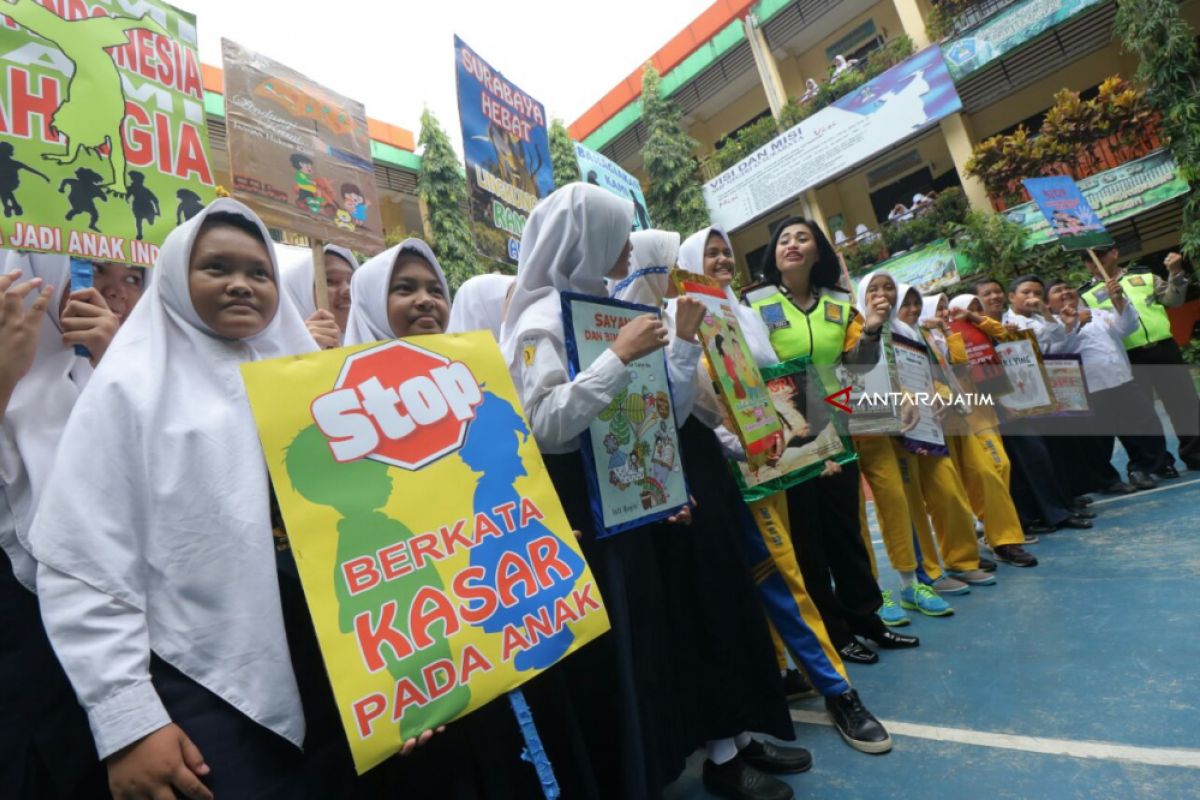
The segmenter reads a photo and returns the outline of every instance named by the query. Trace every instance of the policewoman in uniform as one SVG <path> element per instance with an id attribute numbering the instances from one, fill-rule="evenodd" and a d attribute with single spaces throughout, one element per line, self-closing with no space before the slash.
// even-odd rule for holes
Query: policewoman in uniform
<path id="1" fill-rule="evenodd" d="M 890 315 L 886 299 L 873 304 L 860 316 L 846 295 L 835 289 L 840 272 L 836 255 L 826 236 L 815 223 L 796 216 L 780 222 L 763 259 L 763 284 L 746 297 L 767 328 L 772 347 L 781 361 L 809 356 L 815 365 L 831 368 L 842 362 L 869 370 L 879 359 L 879 336 Z M 859 508 L 860 473 L 856 463 L 844 465 L 840 474 L 798 485 L 787 492 L 791 534 L 805 582 L 843 659 L 871 663 L 875 655 L 854 637 L 868 638 L 885 648 L 916 646 L 918 639 L 889 631 L 877 615 L 882 599 L 860 531 Z"/>
<path id="2" fill-rule="evenodd" d="M 1165 280 L 1147 270 L 1125 272 L 1118 267 L 1120 252 L 1115 247 L 1098 254 L 1108 275 L 1117 275 L 1125 295 L 1136 308 L 1140 319 L 1139 327 L 1123 341 L 1139 385 L 1153 397 L 1155 391 L 1161 399 L 1179 439 L 1179 457 L 1189 469 L 1200 469 L 1200 404 L 1183 361 L 1179 347 L 1172 337 L 1169 317 L 1166 310 L 1184 303 L 1189 277 L 1183 268 L 1183 258 L 1177 253 L 1169 253 L 1164 262 L 1170 276 Z M 1080 288 L 1080 295 L 1091 308 L 1115 311 L 1112 301 L 1108 296 L 1101 273 L 1089 256 L 1084 252 L 1083 260 L 1094 279 Z M 1174 460 L 1168 451 L 1164 462 L 1153 470 L 1156 478 L 1173 478 L 1178 476 L 1173 464 Z M 1153 366 L 1158 368 L 1138 370 L 1139 366 Z M 1176 365 L 1178 369 L 1167 369 L 1165 365 Z"/>

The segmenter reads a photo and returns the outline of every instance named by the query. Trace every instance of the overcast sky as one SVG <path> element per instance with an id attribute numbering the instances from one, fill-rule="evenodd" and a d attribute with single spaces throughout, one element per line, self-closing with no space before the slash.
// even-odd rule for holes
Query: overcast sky
<path id="1" fill-rule="evenodd" d="M 549 118 L 561 117 L 568 125 L 704 10 L 712 0 L 606 0 L 587 4 L 566 0 L 423 0 L 401 3 L 360 0 L 338 0 L 320 5 L 272 0 L 172 0 L 197 15 L 202 61 L 220 66 L 223 36 L 282 62 L 327 87 L 364 104 L 369 116 L 418 132 L 421 109 L 430 107 L 461 151 L 454 71 L 453 35 L 457 35 L 519 87 L 545 105 Z"/>

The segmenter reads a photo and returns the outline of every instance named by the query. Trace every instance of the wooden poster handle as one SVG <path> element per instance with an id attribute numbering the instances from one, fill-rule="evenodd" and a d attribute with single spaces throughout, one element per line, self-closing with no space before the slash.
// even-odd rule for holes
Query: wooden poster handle
<path id="1" fill-rule="evenodd" d="M 311 239 L 314 286 L 314 294 L 318 310 L 330 310 L 324 258 L 324 243 L 319 240 Z"/>
<path id="2" fill-rule="evenodd" d="M 1087 248 L 1087 252 L 1095 265 L 1106 283 L 1110 276 L 1108 274 L 1101 260 L 1092 248 Z"/>

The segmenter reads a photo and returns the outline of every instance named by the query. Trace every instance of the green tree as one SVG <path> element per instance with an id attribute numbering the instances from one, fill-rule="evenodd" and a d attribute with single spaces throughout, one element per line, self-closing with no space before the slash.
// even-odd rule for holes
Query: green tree
<path id="1" fill-rule="evenodd" d="M 709 215 L 697 177 L 698 165 L 693 153 L 697 143 L 683 130 L 679 108 L 662 95 L 660 77 L 652 66 L 647 65 L 643 77 L 642 99 L 643 117 L 649 134 L 642 150 L 649 183 L 646 194 L 649 213 L 658 228 L 675 231 L 685 237 L 709 224 Z"/>
<path id="2" fill-rule="evenodd" d="M 1197 45 L 1195 30 L 1181 17 L 1177 3 L 1154 0 L 1119 0 L 1113 34 L 1126 50 L 1136 55 L 1140 63 L 1135 77 L 1147 87 L 1146 99 L 1161 115 L 1162 130 L 1183 178 L 1192 186 L 1183 210 L 1182 251 L 1194 261 L 1200 258 L 1200 49 Z"/>
<path id="3" fill-rule="evenodd" d="M 549 131 L 549 146 L 552 164 L 554 184 L 559 188 L 569 183 L 581 181 L 581 176 L 574 148 L 574 143 L 561 119 L 553 119 Z"/>
<path id="4" fill-rule="evenodd" d="M 418 177 L 418 195 L 426 205 L 432 237 L 429 243 L 444 270 L 452 290 L 456 290 L 461 283 L 481 271 L 474 241 L 468 223 L 468 191 L 462 164 L 454 151 L 448 138 L 433 113 L 426 108 L 422 114 L 419 143 L 423 149 L 421 167 Z"/>

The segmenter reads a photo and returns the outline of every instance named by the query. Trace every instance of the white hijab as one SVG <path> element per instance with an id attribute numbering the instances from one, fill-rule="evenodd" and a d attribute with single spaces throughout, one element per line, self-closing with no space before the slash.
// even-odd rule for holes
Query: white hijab
<path id="1" fill-rule="evenodd" d="M 982 308 L 982 301 L 980 301 L 977 295 L 971 294 L 960 294 L 951 299 L 948 306 L 953 309 L 969 310 L 972 303 L 979 302 Z"/>
<path id="2" fill-rule="evenodd" d="M 114 340 L 78 402 L 63 435 L 56 465 L 31 533 L 34 556 L 44 564 L 142 613 L 149 649 L 259 723 L 298 745 L 303 742 L 305 724 L 284 630 L 270 517 L 268 473 L 239 368 L 244 362 L 311 352 L 317 348 L 285 292 L 280 292 L 277 312 L 262 333 L 241 342 L 220 338 L 200 319 L 191 300 L 188 278 L 190 255 L 202 223 L 215 212 L 231 213 L 252 221 L 269 243 L 268 230 L 247 206 L 223 197 L 172 232 L 164 242 L 154 271 L 158 274 Z"/>
<path id="3" fill-rule="evenodd" d="M 293 305 L 305 321 L 317 311 L 314 295 L 314 269 L 311 249 L 277 243 L 273 243 L 279 268 L 279 285 L 290 297 Z M 335 255 L 347 262 L 353 272 L 360 266 L 350 249 L 328 243 L 322 250 L 327 255 Z"/>
<path id="4" fill-rule="evenodd" d="M 0 273 L 21 269 L 21 282 L 35 278 L 54 288 L 50 303 L 39 323 L 36 349 L 31 369 L 15 386 L 0 426 L 0 486 L 12 511 L 14 526 L 0 525 L 0 544 L 9 557 L 18 580 L 30 590 L 34 589 L 36 565 L 29 553 L 29 532 L 40 497 L 48 482 L 56 451 L 74 405 L 92 373 L 90 361 L 75 354 L 74 348 L 63 344 L 59 311 L 64 294 L 69 293 L 70 260 L 64 255 L 2 251 L 3 264 Z M 26 298 L 26 306 L 30 305 L 36 292 Z"/>
<path id="5" fill-rule="evenodd" d="M 910 292 L 918 292 L 914 286 L 902 283 L 896 283 L 897 295 L 897 302 L 891 313 L 891 327 L 893 332 L 918 343 L 923 343 L 923 338 L 917 330 L 900 320 L 898 316 L 899 309 Z"/>
<path id="6" fill-rule="evenodd" d="M 744 338 L 756 363 L 761 367 L 778 363 L 779 359 L 770 341 L 770 335 L 760 316 L 751 309 L 742 305 L 730 286 L 725 287 L 725 294 L 737 314 Z M 680 268 L 692 273 L 704 275 L 704 253 L 709 237 L 714 233 L 720 236 L 732 252 L 732 244 L 725 230 L 717 225 L 700 230 L 688 237 L 680 247 L 679 260 Z"/>
<path id="7" fill-rule="evenodd" d="M 490 330 L 498 342 L 509 290 L 515 282 L 515 276 L 499 274 L 485 274 L 472 277 L 463 283 L 455 293 L 447 328 L 449 334 L 483 329 Z"/>
<path id="8" fill-rule="evenodd" d="M 392 330 L 388 315 L 388 300 L 392 275 L 396 262 L 403 253 L 418 255 L 431 266 L 442 287 L 446 303 L 450 302 L 449 287 L 443 271 L 429 246 L 421 239 L 409 238 L 370 259 L 357 269 L 351 285 L 351 306 L 348 314 L 344 345 L 349 346 L 397 338 Z"/>
<path id="9" fill-rule="evenodd" d="M 517 363 L 520 339 L 535 331 L 545 333 L 562 345 L 563 331 L 560 292 L 569 291 L 599 297 L 608 297 L 605 279 L 630 236 L 634 212 L 633 202 L 616 197 L 600 187 L 584 183 L 571 183 L 557 190 L 539 202 L 530 214 L 523 234 L 515 287 L 501 327 L 501 348 L 518 385 Z"/>
<path id="10" fill-rule="evenodd" d="M 941 300 L 947 296 L 943 293 L 922 298 L 922 311 L 918 320 L 921 325 L 937 317 L 937 308 Z M 944 355 L 948 352 L 945 335 L 940 328 L 928 329 L 930 338 Z"/>
<path id="11" fill-rule="evenodd" d="M 682 239 L 678 233 L 660 230 L 635 231 L 630 237 L 632 250 L 629 275 L 611 287 L 612 296 L 619 300 L 658 308 L 662 306 L 669 287 L 669 273 L 678 261 Z"/>

